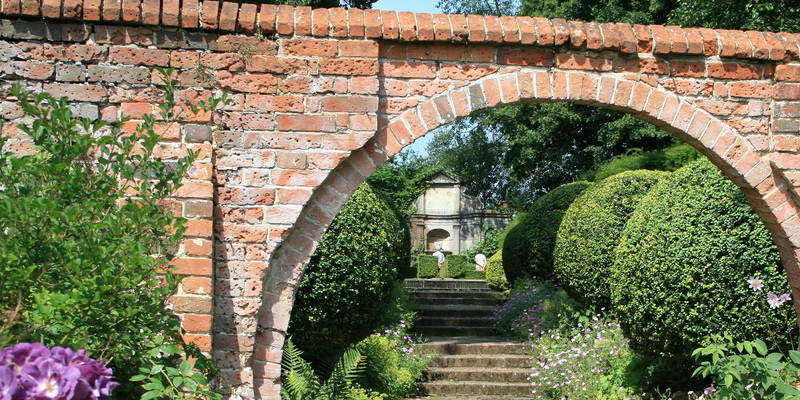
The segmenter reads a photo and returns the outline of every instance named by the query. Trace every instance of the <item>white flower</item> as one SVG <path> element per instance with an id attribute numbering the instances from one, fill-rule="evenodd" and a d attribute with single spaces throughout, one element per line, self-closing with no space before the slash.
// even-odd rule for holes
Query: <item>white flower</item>
<path id="1" fill-rule="evenodd" d="M 764 285 L 763 281 L 760 279 L 756 277 L 753 278 L 746 281 L 749 283 L 749 287 L 755 291 L 759 291 L 763 289 Z"/>

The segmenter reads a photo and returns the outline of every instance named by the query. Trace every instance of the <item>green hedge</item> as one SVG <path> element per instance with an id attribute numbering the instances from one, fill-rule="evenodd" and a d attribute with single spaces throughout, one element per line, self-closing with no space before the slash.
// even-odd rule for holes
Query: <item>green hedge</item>
<path id="1" fill-rule="evenodd" d="M 487 260 L 486 275 L 486 280 L 487 286 L 496 291 L 503 291 L 508 290 L 510 286 L 506 278 L 503 267 L 503 261 L 502 250 L 501 250 Z"/>
<path id="2" fill-rule="evenodd" d="M 665 172 L 640 170 L 626 172 L 612 176 L 588 188 L 574 201 L 565 214 L 557 234 L 554 257 L 554 268 L 557 280 L 570 296 L 586 307 L 594 308 L 611 307 L 611 296 L 608 279 L 614 260 L 614 252 L 626 223 L 642 197 L 649 191 L 652 186 L 669 174 Z"/>
<path id="3" fill-rule="evenodd" d="M 298 347 L 309 350 L 319 350 L 323 348 L 341 348 L 367 337 L 392 317 L 388 311 L 394 303 L 393 291 L 398 278 L 398 269 L 408 265 L 408 251 L 410 244 L 404 231 L 407 227 L 391 209 L 386 201 L 372 191 L 368 184 L 363 184 L 344 205 L 321 240 L 310 260 L 297 293 L 289 329 Z"/>
<path id="4" fill-rule="evenodd" d="M 462 279 L 466 278 L 466 274 L 471 271 L 475 272 L 475 264 L 470 262 L 467 256 L 461 255 L 447 255 L 445 260 L 446 266 L 446 277 L 457 279 Z"/>
<path id="5" fill-rule="evenodd" d="M 416 259 L 418 259 L 417 268 L 417 278 L 422 278 L 422 279 L 438 277 L 439 271 L 437 257 L 428 255 L 421 255 Z"/>
<path id="6" fill-rule="evenodd" d="M 502 263 L 506 278 L 513 283 L 517 279 L 525 277 L 546 280 L 551 279 L 553 275 L 553 253 L 557 234 L 563 215 L 573 201 L 591 184 L 587 182 L 574 182 L 558 187 L 536 200 L 529 213 L 509 230 L 505 237 L 503 251 L 506 256 Z"/>
<path id="7" fill-rule="evenodd" d="M 776 246 L 740 190 L 723 176 L 709 161 L 704 159 L 678 170 L 671 177 L 660 183 L 643 199 L 626 226 L 618 249 L 611 282 L 613 301 L 626 334 L 631 340 L 631 346 L 640 352 L 653 355 L 664 353 L 685 358 L 710 334 L 728 332 L 738 341 L 766 338 L 771 330 L 777 333 L 782 344 L 791 344 L 790 333 L 797 330 L 792 303 L 775 310 L 768 309 L 765 299 L 766 291 L 754 292 L 748 288 L 747 279 L 758 277 L 765 281 L 767 289 L 778 294 L 790 293 L 785 273 L 782 268 Z M 765 324 L 765 311 L 770 327 Z"/>

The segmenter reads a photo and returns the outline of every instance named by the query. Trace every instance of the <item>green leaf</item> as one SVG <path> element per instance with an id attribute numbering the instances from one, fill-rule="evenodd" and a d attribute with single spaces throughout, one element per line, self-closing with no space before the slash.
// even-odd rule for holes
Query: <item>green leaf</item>
<path id="1" fill-rule="evenodd" d="M 186 360 L 183 360 L 180 364 L 180 371 L 181 375 L 185 376 L 189 375 L 192 369 L 192 366 L 190 362 Z"/>

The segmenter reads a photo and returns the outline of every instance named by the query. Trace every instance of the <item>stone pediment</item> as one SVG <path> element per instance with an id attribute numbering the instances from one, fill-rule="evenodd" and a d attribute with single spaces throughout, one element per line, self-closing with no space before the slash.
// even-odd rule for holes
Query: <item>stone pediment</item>
<path id="1" fill-rule="evenodd" d="M 460 183 L 457 179 L 446 173 L 442 172 L 437 172 L 428 180 L 434 184 L 449 184 L 456 185 Z"/>

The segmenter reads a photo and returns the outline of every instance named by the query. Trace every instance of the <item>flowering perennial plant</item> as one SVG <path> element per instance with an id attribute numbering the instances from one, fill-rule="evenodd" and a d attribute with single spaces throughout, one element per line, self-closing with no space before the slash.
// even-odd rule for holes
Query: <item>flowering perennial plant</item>
<path id="1" fill-rule="evenodd" d="M 495 310 L 494 317 L 495 322 L 494 328 L 501 336 L 514 338 L 522 340 L 535 340 L 544 330 L 561 328 L 563 315 L 572 313 L 575 304 L 553 281 L 522 281 L 509 295 L 509 299 Z"/>
<path id="2" fill-rule="evenodd" d="M 112 371 L 103 364 L 86 356 L 84 349 L 76 352 L 68 348 L 56 347 L 50 349 L 40 343 L 23 343 L 0 350 L 0 400 L 26 400 L 30 399 L 65 400 L 80 400 L 89 399 L 94 400 L 109 399 L 112 391 L 120 384 L 112 381 Z"/>
<path id="3" fill-rule="evenodd" d="M 541 337 L 533 348 L 535 352 L 532 370 L 529 379 L 532 386 L 532 394 L 539 399 L 595 399 L 601 393 L 606 393 L 611 389 L 629 394 L 629 390 L 619 385 L 619 376 L 631 357 L 628 341 L 623 335 L 618 323 L 601 319 L 599 314 L 586 323 L 578 323 L 576 327 L 566 334 L 551 331 Z"/>

